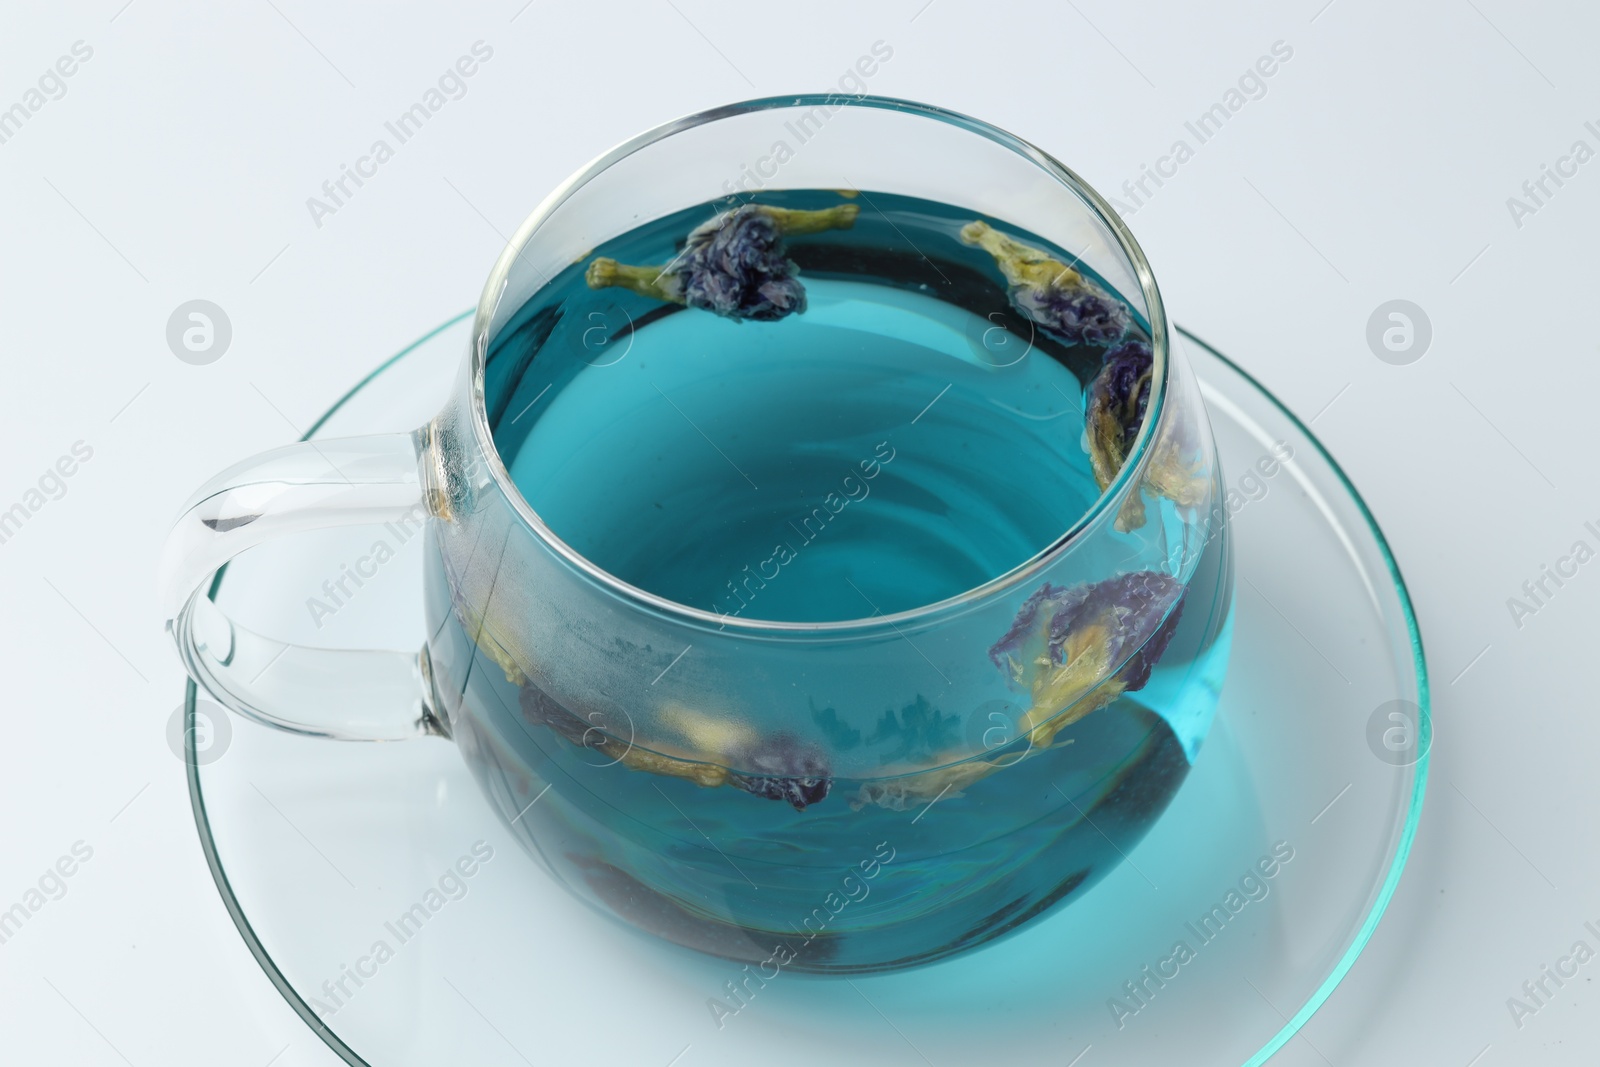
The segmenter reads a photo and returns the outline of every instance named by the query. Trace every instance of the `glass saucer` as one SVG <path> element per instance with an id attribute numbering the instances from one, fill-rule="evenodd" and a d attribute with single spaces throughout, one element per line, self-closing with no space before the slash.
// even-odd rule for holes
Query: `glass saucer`
<path id="1" fill-rule="evenodd" d="M 1295 1037 L 1363 951 L 1396 888 L 1421 811 L 1431 733 L 1423 652 L 1409 597 L 1380 530 L 1352 486 L 1306 428 L 1255 381 L 1197 338 L 1179 333 L 1205 394 L 1235 509 L 1238 590 L 1233 659 L 1214 729 L 1171 807 L 1119 868 L 1077 902 L 994 946 L 907 973 L 828 980 L 780 971 L 775 978 L 653 940 L 601 917 L 554 883 L 502 828 L 447 740 L 350 745 L 286 734 L 226 716 L 187 687 L 189 782 L 201 842 L 227 909 L 273 983 L 314 1030 L 348 1063 L 381 1067 L 447 1062 L 772 1067 L 842 1062 L 919 1065 L 1261 1064 Z M 421 646 L 421 539 L 402 540 L 394 530 L 341 530 L 280 541 L 233 564 L 212 592 L 243 625 L 310 644 L 401 648 Z M 372 372 L 312 427 L 322 437 L 411 429 L 428 419 L 456 369 L 469 327 L 465 313 L 438 328 Z M 332 614 L 308 610 L 313 597 L 326 606 L 350 567 L 362 572 Z M 1275 444 L 1293 457 L 1273 465 Z"/>

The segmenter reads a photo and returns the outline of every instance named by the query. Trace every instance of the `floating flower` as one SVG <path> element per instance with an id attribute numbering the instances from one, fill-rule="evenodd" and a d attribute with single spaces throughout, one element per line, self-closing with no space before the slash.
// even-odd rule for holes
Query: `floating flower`
<path id="1" fill-rule="evenodd" d="M 1100 371 L 1090 385 L 1086 416 L 1087 437 L 1092 469 L 1101 492 L 1114 481 L 1130 453 L 1146 414 L 1153 372 L 1153 359 L 1150 347 L 1143 340 L 1131 340 L 1118 345 L 1106 354 Z"/>
<path id="2" fill-rule="evenodd" d="M 1087 438 L 1092 470 L 1102 492 L 1114 481 L 1128 457 L 1146 416 L 1153 373 L 1153 357 L 1149 344 L 1141 339 L 1130 339 L 1106 352 L 1101 369 L 1090 386 L 1086 417 Z M 1123 531 L 1140 527 L 1146 520 L 1141 488 L 1148 488 L 1184 507 L 1197 507 L 1205 501 L 1210 485 L 1182 420 L 1175 416 L 1159 431 L 1141 485 L 1130 492 L 1115 523 Z"/>
<path id="3" fill-rule="evenodd" d="M 629 266 L 607 257 L 597 257 L 586 270 L 586 282 L 591 289 L 619 286 L 651 298 L 681 304 L 737 320 L 773 321 L 806 309 L 805 292 L 797 276 L 798 268 L 785 254 L 783 237 L 852 227 L 859 212 L 858 205 L 846 204 L 810 212 L 762 205 L 746 205 L 721 214 L 695 228 L 687 237 L 683 253 L 664 266 Z"/>
<path id="4" fill-rule="evenodd" d="M 1070 344 L 1110 345 L 1121 339 L 1128 329 L 1130 317 L 1127 307 L 1074 269 L 1035 248 L 1016 241 L 978 220 L 963 227 L 959 235 L 962 242 L 982 248 L 992 256 L 1010 286 L 1009 299 L 1021 314 Z"/>

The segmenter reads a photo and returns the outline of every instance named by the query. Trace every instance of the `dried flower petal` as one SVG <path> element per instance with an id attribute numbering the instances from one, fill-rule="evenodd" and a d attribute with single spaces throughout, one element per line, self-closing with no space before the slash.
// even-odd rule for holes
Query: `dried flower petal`
<path id="1" fill-rule="evenodd" d="M 1007 633 L 989 649 L 990 660 L 1031 697 L 1031 705 L 1018 724 L 1029 741 L 1025 751 L 1007 750 L 989 757 L 961 759 L 962 753 L 950 752 L 952 763 L 932 769 L 864 783 L 850 802 L 855 809 L 871 804 L 899 811 L 942 797 L 960 797 L 962 789 L 1055 744 L 1059 731 L 1127 693 L 1143 689 L 1178 626 L 1185 590 L 1183 583 L 1158 571 L 1140 571 L 1066 588 L 1045 584 L 1024 602 Z"/>
<path id="2" fill-rule="evenodd" d="M 681 731 L 705 742 L 709 747 L 693 753 L 693 758 L 674 756 L 636 746 L 631 740 L 625 741 L 604 728 L 600 713 L 591 713 L 588 721 L 531 683 L 521 686 L 518 699 L 525 720 L 548 728 L 572 745 L 592 749 L 610 758 L 610 763 L 649 773 L 688 779 L 708 788 L 728 784 L 762 798 L 786 801 L 798 811 L 824 800 L 833 784 L 825 753 L 816 746 L 783 733 L 763 740 L 750 735 L 745 727 L 735 725 L 724 730 L 713 718 L 682 708 L 668 708 L 667 719 Z M 739 739 L 732 751 L 723 750 L 722 741 Z M 737 773 L 724 764 L 744 769 Z"/>
<path id="3" fill-rule="evenodd" d="M 687 237 L 684 252 L 663 267 L 623 265 L 607 257 L 597 257 L 586 270 L 586 281 L 591 289 L 620 286 L 656 299 L 682 304 L 736 320 L 774 321 L 805 309 L 806 301 L 796 265 L 786 256 L 782 236 L 852 227 L 860 208 L 851 203 L 811 212 L 751 204 L 721 214 L 695 228 Z"/>
<path id="4" fill-rule="evenodd" d="M 824 800 L 831 787 L 828 763 L 823 752 L 815 746 L 800 741 L 789 735 L 778 735 L 748 750 L 736 764 L 757 773 L 735 773 L 730 776 L 729 783 L 757 796 L 789 802 L 797 811 Z"/>
<path id="5" fill-rule="evenodd" d="M 990 252 L 1010 286 L 1009 298 L 1020 313 L 1063 340 L 1075 344 L 1110 345 L 1124 337 L 1131 319 L 1126 305 L 1075 270 L 1038 249 L 1018 242 L 978 220 L 961 229 L 960 240 Z"/>
<path id="6" fill-rule="evenodd" d="M 864 782 L 850 802 L 854 811 L 871 804 L 895 811 L 904 811 L 929 804 L 935 800 L 960 798 L 965 787 L 1010 764 L 1000 764 L 986 759 L 976 758 L 948 764 L 931 770 Z"/>
<path id="7" fill-rule="evenodd" d="M 675 270 L 682 279 L 686 304 L 729 318 L 773 321 L 805 308 L 805 293 L 796 276 L 799 268 L 786 257 L 777 225 L 770 216 L 749 205 L 700 225 L 689 234 L 683 256 Z"/>
<path id="8" fill-rule="evenodd" d="M 1212 491 L 1209 464 L 1193 437 L 1192 428 L 1186 419 L 1175 416 L 1159 426 L 1152 447 L 1152 457 L 1143 475 L 1142 484 L 1157 494 L 1170 500 L 1181 507 L 1197 508 L 1205 504 Z"/>
<path id="9" fill-rule="evenodd" d="M 1124 664 L 1116 674 L 1126 693 L 1138 691 L 1147 684 L 1152 669 L 1164 652 L 1180 619 L 1186 587 L 1181 581 L 1159 571 L 1142 570 L 1070 590 L 1049 622 L 1050 648 L 1055 664 L 1068 663 L 1068 645 L 1074 630 L 1086 624 L 1098 623 L 1106 629 L 1107 659 Z"/>
<path id="10" fill-rule="evenodd" d="M 1047 583 L 1026 600 L 1019 610 L 1006 634 L 989 649 L 989 656 L 994 665 L 1007 673 L 1013 684 L 1021 688 L 1028 688 L 1024 665 L 1038 662 L 1047 652 L 1049 629 L 1048 624 L 1056 609 L 1056 601 L 1064 591 Z"/>
<path id="11" fill-rule="evenodd" d="M 1175 578 L 1156 571 L 1139 571 L 1098 582 L 1063 588 L 1046 584 L 1024 603 L 1008 633 L 990 649 L 991 660 L 1032 696 L 1032 705 L 1021 721 L 1037 747 L 1048 746 L 1058 731 L 1127 692 L 1139 691 L 1149 680 L 1151 669 L 1164 652 L 1179 621 L 1185 586 Z"/>
<path id="12" fill-rule="evenodd" d="M 1113 482 L 1125 463 L 1146 417 L 1153 372 L 1153 359 L 1148 342 L 1133 338 L 1106 352 L 1101 370 L 1091 384 L 1086 414 L 1087 438 L 1093 471 L 1102 492 Z M 1115 522 L 1119 530 L 1136 529 L 1146 521 L 1142 490 L 1147 489 L 1184 507 L 1197 507 L 1204 503 L 1209 491 L 1209 477 L 1187 420 L 1175 413 L 1158 428 L 1140 485 L 1130 491 Z"/>
<path id="13" fill-rule="evenodd" d="M 1099 488 L 1103 491 L 1115 480 L 1131 450 L 1145 417 L 1153 374 L 1153 357 L 1149 344 L 1134 338 L 1106 352 L 1101 370 L 1090 385 L 1086 417 L 1091 465 Z"/>

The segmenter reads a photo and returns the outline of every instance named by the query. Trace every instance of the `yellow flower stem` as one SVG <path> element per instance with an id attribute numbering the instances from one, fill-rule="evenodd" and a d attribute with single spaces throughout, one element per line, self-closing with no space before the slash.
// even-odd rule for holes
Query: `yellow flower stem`
<path id="1" fill-rule="evenodd" d="M 992 256 L 1010 285 L 1040 289 L 1075 286 L 1081 282 L 1081 276 L 1071 268 L 1042 252 L 1001 233 L 982 221 L 975 221 L 963 227 L 959 235 L 964 243 L 982 248 Z"/>
<path id="2" fill-rule="evenodd" d="M 585 279 L 590 289 L 622 287 L 644 296 L 663 301 L 677 303 L 684 302 L 676 277 L 667 273 L 664 266 L 633 266 L 619 263 L 608 257 L 598 257 L 587 268 Z"/>
<path id="3" fill-rule="evenodd" d="M 780 233 L 786 236 L 811 234 L 831 230 L 851 228 L 859 214 L 859 206 L 853 203 L 837 205 L 826 209 L 812 210 L 789 209 L 759 204 L 758 209 L 774 221 Z"/>

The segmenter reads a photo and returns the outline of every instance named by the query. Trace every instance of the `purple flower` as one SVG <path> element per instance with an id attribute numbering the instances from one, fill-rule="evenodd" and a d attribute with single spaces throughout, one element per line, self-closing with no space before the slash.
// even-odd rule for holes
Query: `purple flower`
<path id="1" fill-rule="evenodd" d="M 652 298 L 682 304 L 736 320 L 773 321 L 806 309 L 805 292 L 797 276 L 799 268 L 786 256 L 783 237 L 852 227 L 860 209 L 855 204 L 845 204 L 817 210 L 786 209 L 764 205 L 747 204 L 702 223 L 687 236 L 683 253 L 664 266 L 629 266 L 607 257 L 597 257 L 585 271 L 589 288 L 622 287 Z"/>
<path id="2" fill-rule="evenodd" d="M 1040 616 L 1048 623 L 1056 608 L 1056 603 L 1066 590 L 1046 583 L 1026 600 L 1019 610 L 1006 634 L 989 649 L 989 657 L 995 666 L 1012 674 L 1015 681 L 1023 664 L 1036 660 L 1043 654 L 1043 648 L 1028 648 L 1029 641 L 1037 635 L 1048 635 L 1048 625 L 1041 625 Z"/>
<path id="3" fill-rule="evenodd" d="M 1078 271 L 1043 252 L 1003 234 L 983 222 L 976 221 L 963 227 L 959 235 L 964 243 L 980 247 L 994 259 L 1009 285 L 1009 299 L 1020 313 L 1058 337 L 1071 344 L 1111 345 L 1123 337 L 1131 323 L 1128 308 Z"/>
<path id="4" fill-rule="evenodd" d="M 1148 682 L 1151 670 L 1163 654 L 1179 622 L 1186 587 L 1176 579 L 1160 572 L 1144 570 L 1070 587 L 1045 584 L 1024 603 L 1007 633 L 988 651 L 992 662 L 1028 688 L 1050 668 L 1067 667 L 1074 658 L 1070 646 L 1087 635 L 1100 643 L 1097 651 L 1107 665 L 1118 665 L 1113 676 L 1125 693 L 1139 690 Z"/>
<path id="5" fill-rule="evenodd" d="M 824 799 L 831 788 L 830 770 L 824 754 L 817 747 L 781 733 L 763 742 L 756 748 L 743 754 L 737 765 L 748 769 L 730 774 L 729 783 L 759 797 L 788 801 L 798 812 Z"/>
<path id="6" fill-rule="evenodd" d="M 1107 351 L 1100 371 L 1090 386 L 1086 416 L 1090 457 L 1097 483 L 1102 491 L 1114 480 L 1128 456 L 1145 418 L 1153 374 L 1153 355 L 1147 342 L 1133 338 Z"/>
<path id="7" fill-rule="evenodd" d="M 799 268 L 786 256 L 778 224 L 770 215 L 750 204 L 702 224 L 689 234 L 684 252 L 674 269 L 680 279 L 686 304 L 727 318 L 773 321 L 806 308 L 805 292 L 796 276 Z"/>
<path id="8" fill-rule="evenodd" d="M 1180 620 L 1186 586 L 1163 572 L 1145 570 L 1122 575 L 1095 584 L 1076 586 L 1067 596 L 1050 621 L 1049 641 L 1053 663 L 1066 664 L 1065 648 L 1073 629 L 1088 624 L 1102 623 L 1109 631 L 1109 661 L 1124 663 L 1116 675 L 1128 692 L 1141 690 L 1148 681 L 1152 669 L 1163 654 Z"/>
<path id="9" fill-rule="evenodd" d="M 1042 287 L 1012 286 L 1009 294 L 1012 304 L 1025 316 L 1067 342 L 1107 346 L 1120 339 L 1128 329 L 1129 317 L 1127 307 L 1072 271 L 1076 283 L 1047 285 Z"/>
<path id="10" fill-rule="evenodd" d="M 1153 376 L 1153 359 L 1149 343 L 1141 339 L 1129 339 L 1106 353 L 1101 369 L 1090 386 L 1086 417 L 1086 435 L 1093 473 L 1101 490 L 1107 489 L 1127 462 L 1146 418 Z M 1180 406 L 1168 413 L 1152 440 L 1148 462 L 1137 486 L 1130 488 L 1116 519 L 1117 530 L 1129 531 L 1145 523 L 1144 491 L 1149 491 L 1185 509 L 1201 507 L 1212 493 L 1210 470 L 1194 424 Z"/>

